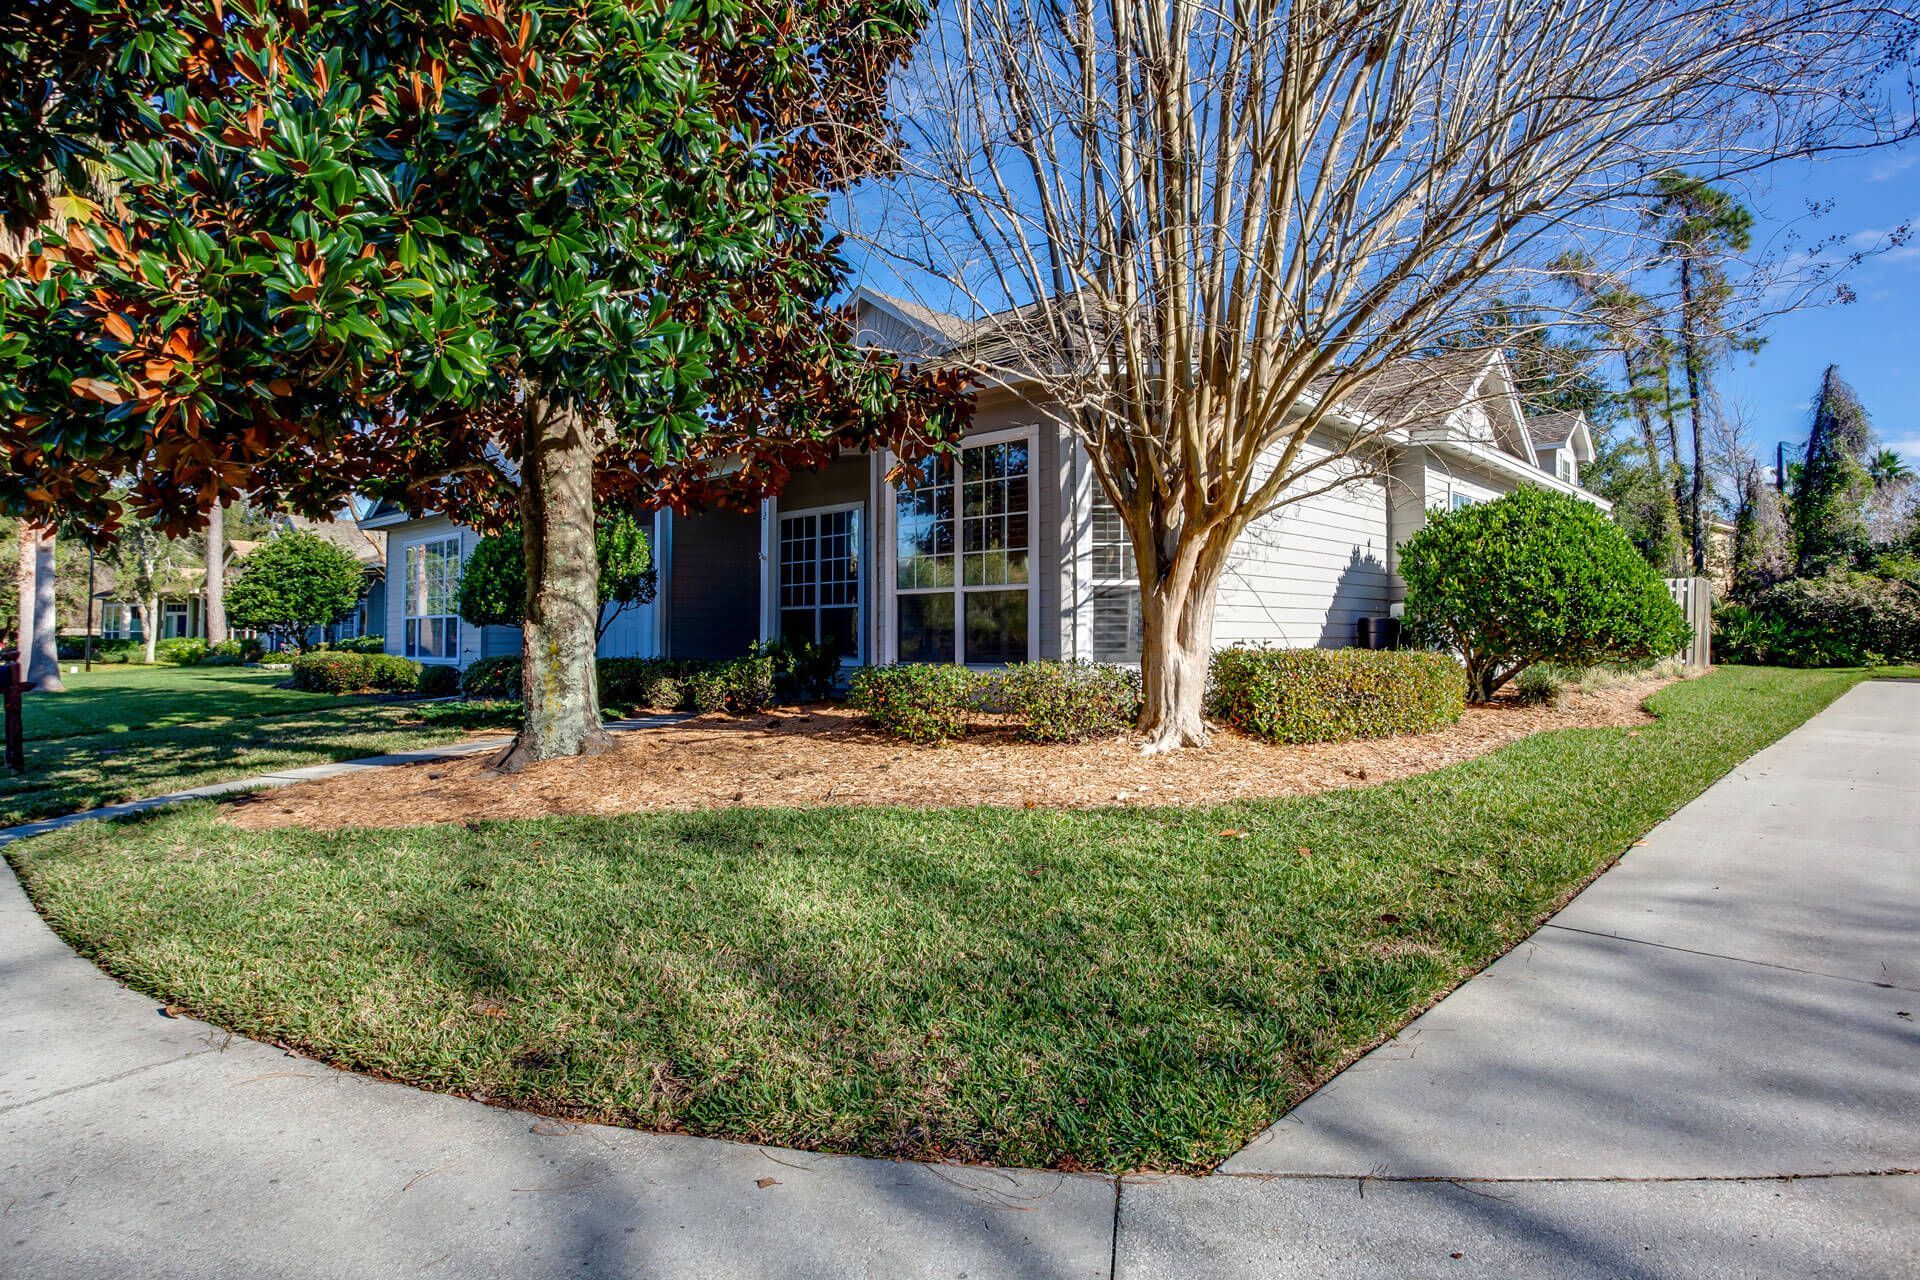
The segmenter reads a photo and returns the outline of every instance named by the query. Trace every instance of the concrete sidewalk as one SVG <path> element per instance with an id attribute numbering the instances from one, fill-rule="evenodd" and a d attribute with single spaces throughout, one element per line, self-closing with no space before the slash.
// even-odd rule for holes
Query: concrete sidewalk
<path id="1" fill-rule="evenodd" d="M 1920 949 L 1920 683 L 1866 683 L 1690 803 L 1530 939 L 1315 1094 L 1202 1183 L 1128 1181 L 1122 1190 L 1119 1275 L 1134 1276 L 1920 1276 Z"/>
<path id="2" fill-rule="evenodd" d="M 111 981 L 55 939 L 0 868 L 0 1277 L 628 1277 L 1800 1276 L 1913 1277 L 1919 1178 L 1920 1124 L 1920 684 L 1865 684 L 1703 795 L 1535 936 L 1325 1088 L 1210 1178 L 1114 1178 L 912 1165 L 564 1123 L 353 1076 L 178 1018 Z"/>

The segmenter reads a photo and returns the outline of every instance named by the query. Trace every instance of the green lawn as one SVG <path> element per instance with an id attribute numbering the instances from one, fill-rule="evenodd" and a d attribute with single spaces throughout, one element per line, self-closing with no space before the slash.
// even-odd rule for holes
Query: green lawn
<path id="1" fill-rule="evenodd" d="M 741 810 L 319 834 L 233 831 L 205 803 L 121 824 L 83 824 L 6 851 L 55 929 L 117 977 L 230 1028 L 418 1084 L 572 1115 L 809 1148 L 1104 1170 L 1205 1168 L 1229 1154 L 1327 1077 L 1513 944 L 1663 816 L 1863 678 L 1862 673 L 1726 669 L 1656 696 L 1657 724 L 1638 730 L 1577 730 L 1537 736 L 1477 760 L 1404 782 L 1301 799 L 1208 808 L 1079 812 L 993 810 Z"/>
<path id="2" fill-rule="evenodd" d="M 68 689 L 62 694 L 27 693 L 24 698 L 24 731 L 29 740 L 180 726 L 213 728 L 263 716 L 336 708 L 367 700 L 277 688 L 288 679 L 287 671 L 240 667 L 194 667 L 119 665 L 95 667 L 93 671 L 66 675 L 65 670 L 61 676 Z"/>
<path id="3" fill-rule="evenodd" d="M 458 739 L 477 728 L 512 725 L 515 707 L 482 704 L 381 702 L 276 688 L 286 672 L 232 667 L 193 668 L 113 666 L 65 677 L 67 693 L 25 695 L 27 773 L 19 777 L 0 770 L 0 826 L 278 769 L 353 758 Z"/>

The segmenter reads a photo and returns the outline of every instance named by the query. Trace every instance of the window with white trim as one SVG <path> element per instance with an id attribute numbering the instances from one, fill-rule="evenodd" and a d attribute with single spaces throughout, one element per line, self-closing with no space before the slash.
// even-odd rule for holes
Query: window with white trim
<path id="1" fill-rule="evenodd" d="M 863 660 L 859 622 L 862 588 L 862 507 L 856 503 L 847 507 L 781 513 L 779 529 L 779 617 L 781 638 L 831 644 L 838 656 L 855 661 Z"/>
<path id="2" fill-rule="evenodd" d="M 1001 664 L 1028 660 L 1031 642 L 1031 441 L 1023 437 L 963 446 L 956 467 L 950 454 L 925 459 L 896 489 L 896 557 L 895 604 L 897 659 L 902 662 Z"/>
<path id="3" fill-rule="evenodd" d="M 1121 517 L 1096 479 L 1093 483 L 1090 519 L 1091 657 L 1098 662 L 1139 663 L 1142 644 L 1142 624 L 1138 573 L 1134 550 Z"/>
<path id="4" fill-rule="evenodd" d="M 422 662 L 457 662 L 460 643 L 460 620 L 457 613 L 458 586 L 461 570 L 460 539 L 456 536 L 408 545 L 405 552 L 404 621 L 404 654 Z"/>

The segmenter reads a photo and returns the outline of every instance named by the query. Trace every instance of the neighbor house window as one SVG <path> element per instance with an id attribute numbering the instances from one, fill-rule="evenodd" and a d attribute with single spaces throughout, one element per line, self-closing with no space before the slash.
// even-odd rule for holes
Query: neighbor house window
<path id="1" fill-rule="evenodd" d="M 1026 438 L 964 446 L 957 456 L 937 455 L 920 464 L 896 490 L 896 613 L 897 659 L 903 662 L 994 664 L 1023 661 L 1030 655 L 1032 450 Z"/>
<path id="2" fill-rule="evenodd" d="M 460 641 L 460 620 L 457 615 L 457 596 L 461 565 L 460 542 L 458 536 L 410 545 L 405 551 L 404 650 L 406 656 L 423 661 L 457 661 Z"/>
<path id="3" fill-rule="evenodd" d="M 186 638 L 189 633 L 189 609 L 185 602 L 169 602 L 163 604 L 161 638 Z"/>
<path id="4" fill-rule="evenodd" d="M 1450 494 L 1449 510 L 1457 511 L 1474 504 L 1473 495 L 1457 489 L 1453 489 Z"/>
<path id="5" fill-rule="evenodd" d="M 782 514 L 780 521 L 779 593 L 781 638 L 831 644 L 839 656 L 856 661 L 862 659 L 859 620 L 861 597 L 861 508 L 857 506 Z"/>
<path id="6" fill-rule="evenodd" d="M 1142 638 L 1139 582 L 1135 555 L 1121 516 L 1096 480 L 1093 490 L 1090 530 L 1091 554 L 1091 654 L 1094 661 L 1132 663 L 1140 661 Z"/>

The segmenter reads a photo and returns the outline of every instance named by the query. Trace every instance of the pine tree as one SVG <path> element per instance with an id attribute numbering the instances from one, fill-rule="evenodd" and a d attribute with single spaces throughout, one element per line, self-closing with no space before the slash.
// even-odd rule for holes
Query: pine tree
<path id="1" fill-rule="evenodd" d="M 1837 365 L 1828 366 L 1815 409 L 1804 461 L 1793 498 L 1793 535 L 1798 575 L 1815 576 L 1855 564 L 1869 541 L 1865 507 L 1874 486 L 1865 461 L 1872 436 L 1870 418 L 1854 390 L 1840 377 Z"/>

